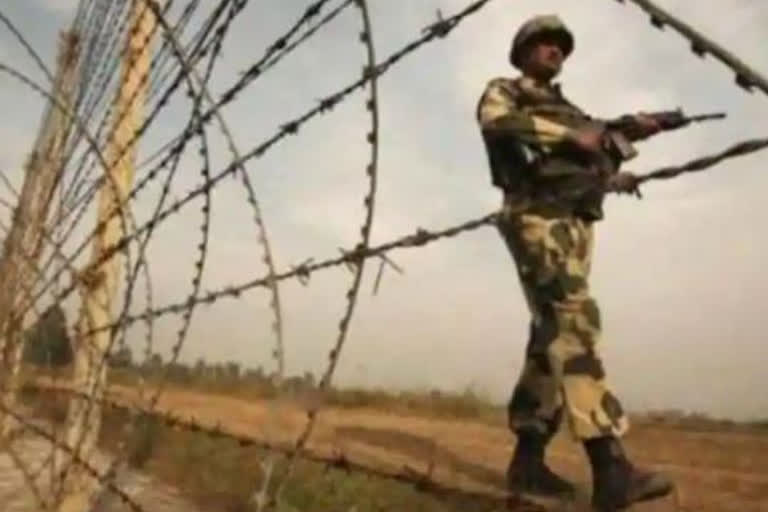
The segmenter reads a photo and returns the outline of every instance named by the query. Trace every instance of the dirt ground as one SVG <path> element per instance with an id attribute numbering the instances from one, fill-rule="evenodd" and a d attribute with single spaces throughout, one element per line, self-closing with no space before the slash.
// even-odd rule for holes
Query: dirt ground
<path id="1" fill-rule="evenodd" d="M 307 448 L 318 454 L 343 455 L 354 462 L 397 472 L 406 467 L 420 473 L 431 471 L 432 481 L 472 490 L 499 492 L 503 489 L 503 471 L 514 446 L 512 436 L 502 427 L 466 421 L 437 419 L 389 413 L 383 410 L 322 408 Z M 768 512 L 768 435 L 763 433 L 728 432 L 702 432 L 655 425 L 636 425 L 626 439 L 627 448 L 636 463 L 667 472 L 677 484 L 675 496 L 653 503 L 636 506 L 633 510 L 650 512 L 673 511 L 702 512 Z M 308 416 L 296 402 L 273 407 L 264 402 L 251 402 L 240 399 L 169 388 L 161 396 L 158 409 L 209 426 L 219 425 L 227 431 L 275 443 L 291 444 L 305 426 Z M 548 456 L 552 466 L 589 490 L 590 480 L 586 459 L 580 447 L 562 434 L 553 443 Z M 110 387 L 112 393 L 125 399 L 130 392 L 127 388 Z"/>

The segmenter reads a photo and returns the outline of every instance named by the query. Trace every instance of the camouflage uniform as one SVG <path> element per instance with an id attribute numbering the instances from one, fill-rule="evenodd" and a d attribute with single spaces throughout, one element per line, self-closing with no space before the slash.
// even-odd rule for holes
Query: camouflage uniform
<path id="1" fill-rule="evenodd" d="M 668 495 L 674 486 L 665 475 L 636 467 L 627 456 L 619 439 L 629 427 L 620 403 L 607 384 L 599 347 L 601 325 L 599 308 L 589 289 L 594 223 L 602 218 L 602 184 L 620 191 L 632 187 L 631 179 L 617 186 L 624 179 L 605 179 L 636 153 L 629 140 L 642 138 L 642 127 L 636 134 L 618 134 L 613 130 L 582 130 L 592 119 L 564 97 L 558 85 L 549 85 L 557 71 L 550 44 L 557 44 L 566 58 L 573 49 L 573 36 L 555 15 L 533 17 L 517 31 L 510 54 L 510 61 L 524 73 L 519 79 L 495 78 L 489 82 L 478 104 L 477 116 L 488 155 L 493 183 L 505 192 L 498 228 L 514 259 L 532 317 L 524 367 L 509 402 L 509 422 L 518 439 L 505 476 L 509 492 L 556 496 L 573 495 L 577 488 L 546 466 L 544 453 L 564 414 L 574 437 L 582 442 L 592 469 L 592 505 L 601 512 L 615 512 L 635 503 Z M 527 75 L 541 77 L 541 83 Z"/>
<path id="2" fill-rule="evenodd" d="M 556 433 L 563 413 L 575 438 L 584 440 L 607 435 L 622 436 L 628 428 L 628 419 L 607 383 L 599 348 L 601 331 L 600 310 L 588 287 L 592 255 L 594 222 L 602 218 L 602 194 L 588 191 L 584 178 L 608 171 L 603 162 L 589 161 L 569 150 L 564 142 L 570 130 L 592 120 L 563 96 L 558 85 L 539 85 L 526 76 L 517 79 L 495 78 L 488 83 L 478 105 L 477 116 L 487 150 L 493 183 L 504 191 L 503 208 L 498 228 L 516 264 L 518 274 L 532 317 L 524 367 L 509 404 L 509 420 L 511 429 L 534 428 L 549 437 Z"/>

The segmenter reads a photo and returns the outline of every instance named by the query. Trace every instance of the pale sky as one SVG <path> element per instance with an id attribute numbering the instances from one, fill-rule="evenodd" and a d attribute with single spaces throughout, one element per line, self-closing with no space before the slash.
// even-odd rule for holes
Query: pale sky
<path id="1" fill-rule="evenodd" d="M 658 32 L 638 8 L 607 0 L 495 1 L 460 25 L 449 38 L 430 44 L 406 59 L 380 79 L 381 143 L 373 244 L 413 232 L 417 226 L 437 230 L 498 208 L 500 195 L 490 185 L 486 159 L 474 117 L 475 102 L 490 77 L 516 74 L 506 61 L 509 42 L 520 23 L 535 13 L 558 13 L 576 34 L 576 48 L 561 78 L 566 95 L 595 115 L 613 116 L 628 112 L 682 107 L 691 113 L 727 110 L 729 119 L 666 134 L 639 146 L 641 155 L 626 168 L 644 172 L 660 165 L 681 163 L 747 138 L 765 136 L 768 97 L 736 88 L 732 73 L 715 60 L 694 58 L 686 41 L 670 31 Z M 730 161 L 709 171 L 645 186 L 645 200 L 611 196 L 606 205 L 607 219 L 598 225 L 592 289 L 603 311 L 605 330 L 602 342 L 609 378 L 629 409 L 680 408 L 739 418 L 768 415 L 768 396 L 761 393 L 766 362 L 764 320 L 768 314 L 768 279 L 764 270 L 764 200 L 768 179 L 759 154 Z M 341 384 L 395 388 L 460 390 L 470 385 L 500 401 L 506 400 L 520 369 L 529 322 L 512 261 L 494 229 L 487 227 L 458 238 L 389 254 L 405 271 L 404 276 L 387 271 L 377 297 L 370 294 L 378 264 L 369 261 L 355 318 L 334 382 Z M 315 120 L 247 167 L 260 200 L 279 270 L 312 257 L 318 262 L 356 244 L 363 215 L 368 122 L 363 95 L 358 92 L 328 115 Z M 357 39 L 361 21 L 355 8 L 350 10 L 250 87 L 223 111 L 243 153 L 273 133 L 280 124 L 314 106 L 317 100 L 360 76 L 365 54 Z M 307 288 L 294 281 L 281 285 L 288 373 L 322 372 L 337 331 L 352 274 L 341 267 L 314 275 Z M 268 293 L 262 289 L 197 310 L 181 359 L 237 360 L 244 365 L 271 368 Z M 264 275 L 254 225 L 239 181 L 229 179 L 213 195 L 211 248 L 205 271 L 203 288 L 211 290 Z M 758 0 L 659 1 L 660 5 L 683 17 L 761 72 L 768 73 L 768 5 Z M 310 1 L 272 0 L 249 3 L 227 39 L 211 90 L 223 92 L 304 10 Z M 149 253 L 156 305 L 185 299 L 200 235 L 200 200 L 157 230 Z M 2 74 L 0 99 L 6 122 L 0 125 L 0 167 L 18 185 L 19 169 L 35 135 L 43 104 L 39 96 Z M 379 60 L 419 35 L 440 8 L 447 16 L 466 6 L 465 0 L 372 0 L 374 35 Z M 13 0 L 2 7 L 51 66 L 56 34 L 71 22 L 76 1 Z M 142 145 L 143 156 L 183 128 L 189 109 L 177 106 L 160 117 Z M 0 27 L 0 59 L 45 84 L 42 74 L 6 28 Z M 170 193 L 178 199 L 201 180 L 196 144 L 191 147 Z M 155 344 L 164 353 L 172 342 L 179 318 L 156 323 Z M 136 217 L 146 220 L 162 185 L 156 181 L 136 205 Z M 228 156 L 215 129 L 211 129 L 215 172 L 227 166 Z M 141 351 L 143 330 L 136 330 L 131 346 Z"/>

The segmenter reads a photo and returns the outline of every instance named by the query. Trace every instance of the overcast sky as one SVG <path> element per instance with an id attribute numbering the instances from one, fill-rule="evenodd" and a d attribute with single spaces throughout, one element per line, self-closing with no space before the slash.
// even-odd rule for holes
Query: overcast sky
<path id="1" fill-rule="evenodd" d="M 473 114 L 478 97 L 490 77 L 516 74 L 506 63 L 509 41 L 520 23 L 534 13 L 558 13 L 576 34 L 576 49 L 561 78 L 566 94 L 596 116 L 682 107 L 691 112 L 727 110 L 729 119 L 660 136 L 640 146 L 641 155 L 627 168 L 640 171 L 688 160 L 746 138 L 765 136 L 768 97 L 736 88 L 733 74 L 715 60 L 695 58 L 684 40 L 670 31 L 658 32 L 638 8 L 607 0 L 495 1 L 460 25 L 449 38 L 427 45 L 380 79 L 381 141 L 373 243 L 411 233 L 418 226 L 435 230 L 496 209 L 501 197 L 490 185 L 486 159 Z M 734 160 L 707 172 L 645 186 L 645 200 L 611 197 L 606 204 L 607 219 L 598 225 L 592 289 L 605 315 L 604 349 L 609 377 L 630 409 L 681 408 L 737 417 L 768 416 L 768 395 L 762 393 L 766 361 L 764 320 L 768 314 L 764 196 L 768 186 L 763 154 Z M 470 385 L 502 401 L 517 378 L 526 339 L 528 318 L 512 262 L 496 232 L 489 227 L 421 249 L 396 251 L 390 256 L 406 270 L 404 275 L 386 271 L 378 296 L 370 294 L 378 264 L 368 263 L 359 304 L 337 375 L 336 383 L 399 388 L 462 389 Z M 313 257 L 318 261 L 356 243 L 362 221 L 369 121 L 360 92 L 329 114 L 316 120 L 248 166 L 263 212 L 279 269 Z M 256 83 L 223 111 L 243 152 L 269 136 L 282 122 L 314 106 L 317 100 L 360 76 L 365 53 L 357 40 L 361 19 L 352 8 Z M 340 267 L 314 276 L 307 288 L 294 281 L 281 286 L 289 373 L 323 370 L 345 305 L 344 295 L 353 275 Z M 247 366 L 271 366 L 268 294 L 262 289 L 197 311 L 181 359 L 236 360 Z M 203 286 L 210 290 L 265 274 L 251 214 L 238 180 L 226 180 L 213 196 L 211 246 Z M 755 0 L 695 2 L 665 0 L 658 3 L 680 15 L 763 73 L 768 73 L 766 42 L 768 4 Z M 252 1 L 232 28 L 211 89 L 222 92 L 305 10 L 308 0 Z M 199 200 L 158 230 L 150 249 L 154 299 L 158 305 L 183 300 L 189 292 L 201 218 Z M 0 125 L 0 166 L 18 185 L 19 169 L 35 135 L 43 103 L 40 97 L 2 74 L 0 100 L 6 122 Z M 380 60 L 418 35 L 440 8 L 448 16 L 464 6 L 464 0 L 373 0 L 375 46 Z M 13 0 L 2 7 L 48 64 L 53 63 L 56 32 L 71 23 L 75 0 Z M 45 83 L 40 73 L 7 29 L 0 27 L 0 60 Z M 182 128 L 188 110 L 176 109 L 163 114 L 142 144 L 143 156 Z M 170 193 L 178 199 L 200 180 L 200 164 L 193 146 Z M 156 343 L 165 352 L 172 342 L 178 319 L 157 323 Z M 137 203 L 137 217 L 146 218 L 157 197 L 159 182 Z M 214 170 L 225 168 L 229 157 L 214 129 Z"/>

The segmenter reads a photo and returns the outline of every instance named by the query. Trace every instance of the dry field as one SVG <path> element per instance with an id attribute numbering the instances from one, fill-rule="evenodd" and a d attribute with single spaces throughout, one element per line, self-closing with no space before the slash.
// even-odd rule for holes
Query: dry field
<path id="1" fill-rule="evenodd" d="M 351 461 L 385 471 L 400 472 L 406 467 L 418 473 L 430 472 L 432 482 L 498 495 L 503 485 L 503 470 L 513 448 L 513 440 L 503 426 L 480 422 L 429 417 L 423 415 L 395 413 L 380 409 L 324 407 L 307 448 L 315 454 L 332 457 L 342 454 Z M 651 504 L 636 506 L 634 510 L 652 512 L 683 510 L 693 512 L 768 512 L 768 434 L 761 432 L 700 430 L 652 424 L 637 424 L 627 439 L 628 449 L 637 462 L 668 472 L 679 485 L 676 496 Z M 169 387 L 160 400 L 158 408 L 207 426 L 219 425 L 228 432 L 289 446 L 306 423 L 306 414 L 297 402 L 288 402 L 273 410 L 264 402 Z M 552 465 L 588 489 L 590 481 L 585 458 L 579 446 L 562 436 L 554 441 L 550 454 Z M 168 470 L 172 462 L 168 447 L 159 443 L 149 458 L 165 459 L 165 463 L 151 461 L 147 467 L 158 472 L 158 477 L 182 489 L 202 485 Z M 465 502 L 459 507 L 447 502 L 429 507 L 419 506 L 419 510 L 495 510 L 492 502 L 473 505 Z M 120 401 L 129 400 L 131 387 L 113 385 L 111 393 Z M 381 506 L 370 510 L 402 510 L 410 508 L 403 497 L 400 506 Z M 313 496 L 305 496 L 306 503 L 312 502 Z M 329 510 L 310 507 L 302 510 Z M 372 492 L 368 486 L 359 492 Z M 307 478 L 306 471 L 296 478 Z M 187 445 L 198 443 L 187 439 Z M 188 466 L 186 471 L 191 472 L 196 469 Z"/>

